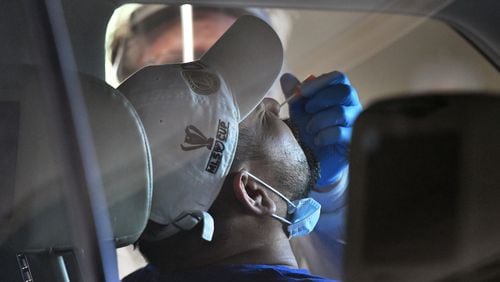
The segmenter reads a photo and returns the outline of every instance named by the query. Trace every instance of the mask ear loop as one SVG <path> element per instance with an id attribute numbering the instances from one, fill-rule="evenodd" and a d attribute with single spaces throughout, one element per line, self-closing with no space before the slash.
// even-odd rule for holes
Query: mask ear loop
<path id="1" fill-rule="evenodd" d="M 284 200 L 287 204 L 287 214 L 293 214 L 296 210 L 297 206 L 286 197 L 280 192 L 269 185 L 262 180 L 250 173 L 250 172 L 246 171 L 247 174 L 252 178 L 271 191 L 277 195 Z M 271 214 L 271 217 L 289 226 L 292 225 L 292 222 L 282 217 L 275 214 Z M 288 231 L 288 239 L 292 238 L 290 231 Z"/>
<path id="2" fill-rule="evenodd" d="M 250 173 L 251 172 L 246 171 L 247 174 L 262 185 L 266 187 L 266 188 L 270 190 L 284 200 L 287 204 L 287 214 L 292 214 L 294 213 L 296 209 L 296 205 L 292 202 L 280 192 L 269 185 L 267 184 L 262 180 Z M 272 214 L 273 217 L 281 221 L 286 223 L 291 224 L 291 222 L 285 219 L 274 214 Z"/>

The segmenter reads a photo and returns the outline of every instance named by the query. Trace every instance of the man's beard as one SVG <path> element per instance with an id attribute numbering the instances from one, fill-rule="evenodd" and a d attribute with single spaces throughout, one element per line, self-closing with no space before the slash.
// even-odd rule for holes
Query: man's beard
<path id="1" fill-rule="evenodd" d="M 283 120 L 291 130 L 303 151 L 306 157 L 307 165 L 309 169 L 309 177 L 306 189 L 304 190 L 302 195 L 297 195 L 297 199 L 304 198 L 308 196 L 310 192 L 315 186 L 320 174 L 320 170 L 319 163 L 314 155 L 313 151 L 300 139 L 299 135 L 299 131 L 296 125 L 292 123 L 290 119 Z"/>

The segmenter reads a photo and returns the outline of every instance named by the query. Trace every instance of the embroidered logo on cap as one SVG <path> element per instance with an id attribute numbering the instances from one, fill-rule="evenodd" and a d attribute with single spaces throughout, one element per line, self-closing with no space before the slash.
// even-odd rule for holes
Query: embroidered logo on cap
<path id="1" fill-rule="evenodd" d="M 225 149 L 225 144 L 228 138 L 229 132 L 229 123 L 219 120 L 218 125 L 215 143 L 205 170 L 211 173 L 215 174 L 217 171 L 222 161 L 223 154 Z"/>
<path id="2" fill-rule="evenodd" d="M 191 89 L 196 93 L 202 95 L 209 95 L 214 93 L 218 91 L 220 87 L 220 81 L 218 77 L 212 73 L 207 71 L 206 67 L 203 63 L 199 62 L 191 62 L 180 65 L 184 71 L 182 71 L 182 75 L 185 80 Z"/>
<path id="3" fill-rule="evenodd" d="M 191 89 L 196 93 L 202 95 L 209 95 L 214 93 L 218 91 L 220 87 L 220 83 L 219 78 L 215 75 L 207 71 L 201 70 L 186 70 L 182 71 L 182 75 Z"/>
<path id="4" fill-rule="evenodd" d="M 192 125 L 190 125 L 185 128 L 185 133 L 186 133 L 184 141 L 184 142 L 185 143 L 180 145 L 182 149 L 182 150 L 187 151 L 198 149 L 203 147 L 207 147 L 208 150 L 211 150 L 214 142 L 214 138 L 207 138 L 199 129 Z"/>
<path id="5" fill-rule="evenodd" d="M 225 144 L 228 138 L 229 132 L 229 123 L 221 120 L 219 120 L 217 129 L 216 138 L 208 138 L 197 128 L 193 125 L 187 126 L 185 130 L 186 135 L 185 136 L 184 143 L 180 145 L 183 151 L 190 151 L 198 149 L 205 147 L 209 150 L 211 150 L 210 154 L 209 159 L 206 166 L 205 171 L 215 174 L 220 166 L 225 149 Z"/>

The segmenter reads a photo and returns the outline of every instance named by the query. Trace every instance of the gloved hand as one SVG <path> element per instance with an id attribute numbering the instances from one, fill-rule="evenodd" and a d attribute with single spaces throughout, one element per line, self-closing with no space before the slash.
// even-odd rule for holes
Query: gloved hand
<path id="1" fill-rule="evenodd" d="M 292 99 L 289 103 L 290 120 L 298 127 L 300 139 L 312 150 L 320 165 L 320 176 L 315 187 L 321 191 L 321 187 L 329 186 L 339 181 L 343 172 L 348 167 L 348 149 L 351 137 L 353 123 L 362 109 L 356 90 L 351 86 L 347 77 L 342 73 L 335 71 L 320 76 L 313 80 L 300 83 L 295 76 L 287 73 L 283 75 L 280 80 L 282 89 L 287 98 L 291 96 L 296 89 L 300 89 L 301 96 Z"/>

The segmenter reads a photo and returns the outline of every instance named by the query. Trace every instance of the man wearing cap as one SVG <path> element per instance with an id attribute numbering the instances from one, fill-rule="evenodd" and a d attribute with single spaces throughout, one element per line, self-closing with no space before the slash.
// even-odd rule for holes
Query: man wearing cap
<path id="1" fill-rule="evenodd" d="M 292 246 L 301 266 L 306 266 L 313 271 L 331 277 L 339 277 L 342 266 L 342 255 L 344 243 L 344 218 L 345 208 L 344 201 L 347 184 L 347 147 L 350 137 L 351 125 L 361 108 L 356 93 L 345 76 L 338 73 L 332 73 L 324 77 L 322 81 L 316 80 L 308 84 L 311 106 L 308 113 L 303 103 L 291 103 L 290 116 L 298 128 L 299 136 L 313 151 L 321 166 L 321 178 L 310 195 L 322 204 L 322 216 L 313 235 L 292 240 Z M 129 23 L 114 38 L 112 46 L 113 54 L 113 65 L 120 81 L 147 64 L 156 64 L 182 62 L 182 45 L 178 39 L 183 37 L 171 33 L 181 33 L 179 7 L 153 6 L 142 6 L 132 14 Z M 240 14 L 258 14 L 258 9 L 245 10 L 241 9 L 220 9 L 204 7 L 194 7 L 193 14 L 195 29 L 195 58 L 199 57 L 226 29 Z M 285 95 L 291 95 L 298 82 L 294 77 L 287 75 L 281 79 Z M 344 105 L 351 103 L 355 106 L 343 106 L 336 97 L 352 97 L 352 101 L 347 101 Z M 326 84 L 331 84 L 329 92 L 318 95 Z M 325 109 L 320 105 L 329 105 Z"/>
<path id="2" fill-rule="evenodd" d="M 154 194 L 149 224 L 138 242 L 139 247 L 150 263 L 147 267 L 132 274 L 124 281 L 246 281 L 326 280 L 297 268 L 297 262 L 290 245 L 290 238 L 307 234 L 313 229 L 319 218 L 320 204 L 311 198 L 305 198 L 312 186 L 332 202 L 339 200 L 338 192 L 331 193 L 345 186 L 347 160 L 346 153 L 349 131 L 356 113 L 361 109 L 358 98 L 345 76 L 336 72 L 321 76 L 312 82 L 300 84 L 292 75 L 284 75 L 281 80 L 284 93 L 291 96 L 299 87 L 303 97 L 291 101 L 292 122 L 299 126 L 298 131 L 306 146 L 300 146 L 289 126 L 279 119 L 279 104 L 273 100 L 262 98 L 280 71 L 283 57 L 281 43 L 272 29 L 264 22 L 254 17 L 244 16 L 238 20 L 200 60 L 192 63 L 146 67 L 129 78 L 119 88 L 129 99 L 136 109 L 142 121 L 151 146 L 154 180 Z M 341 112 L 329 123 L 313 121 L 317 111 Z M 329 166 L 317 181 L 314 156 Z M 323 144 L 332 133 L 338 136 L 338 144 Z M 328 98 L 331 104 L 318 103 L 335 92 L 336 96 Z"/>

